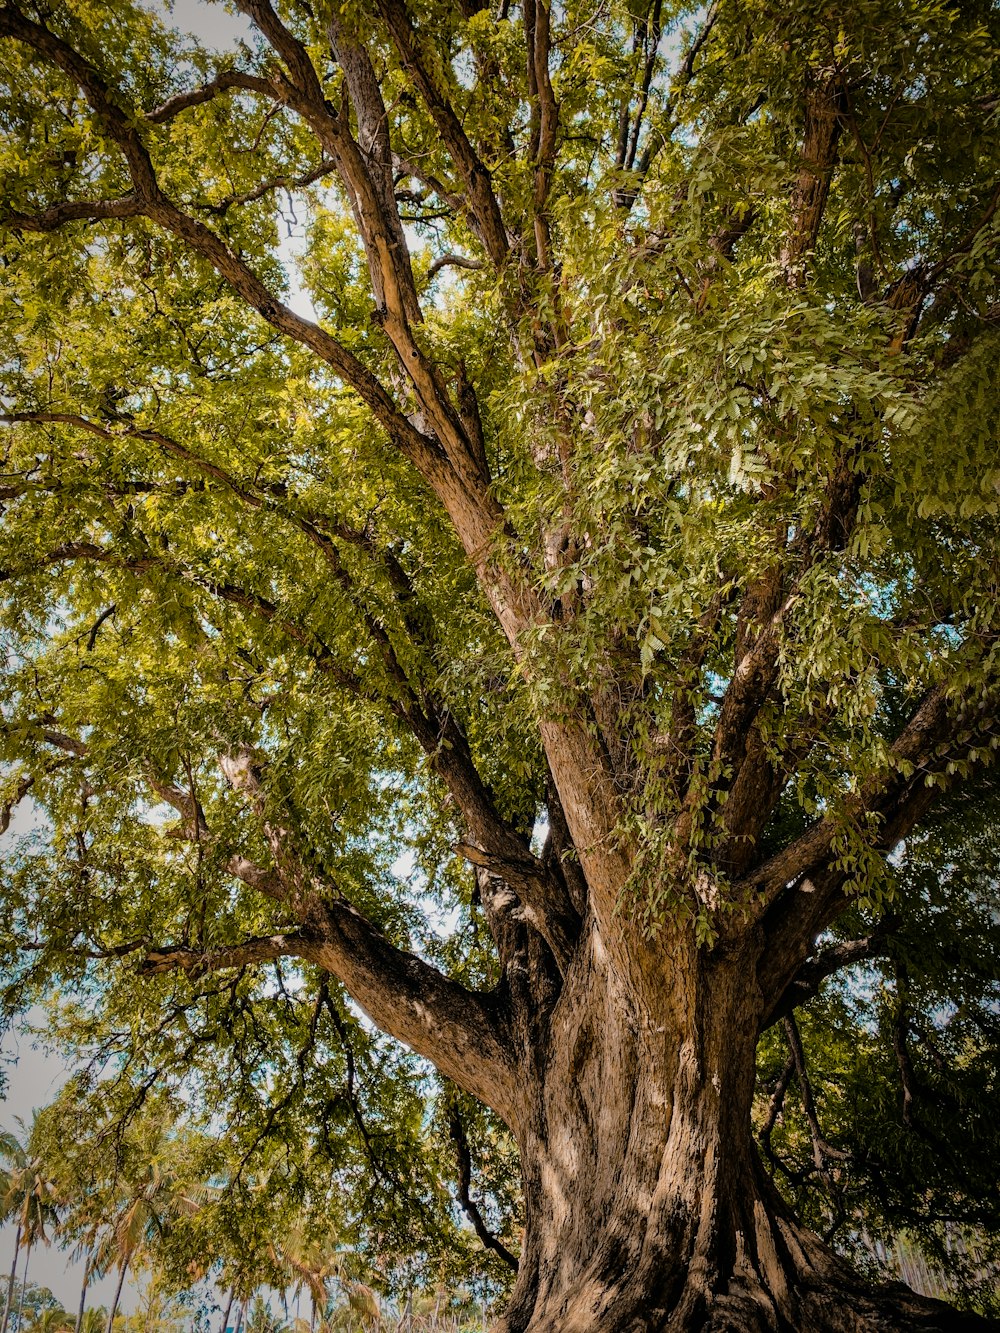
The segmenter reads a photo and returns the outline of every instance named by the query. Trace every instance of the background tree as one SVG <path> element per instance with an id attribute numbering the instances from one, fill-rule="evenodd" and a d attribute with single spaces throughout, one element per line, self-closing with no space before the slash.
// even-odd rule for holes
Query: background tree
<path id="1" fill-rule="evenodd" d="M 15 1222 L 14 1256 L 7 1288 L 2 1329 L 5 1333 L 13 1310 L 14 1289 L 19 1248 L 25 1252 L 17 1308 L 17 1329 L 23 1328 L 24 1302 L 28 1287 L 28 1273 L 32 1249 L 39 1243 L 50 1244 L 50 1230 L 58 1223 L 57 1201 L 39 1130 L 39 1114 L 36 1110 L 29 1126 L 19 1117 L 15 1118 L 21 1132 L 20 1136 L 9 1130 L 0 1134 L 0 1154 L 6 1162 L 2 1179 L 4 1193 L 0 1206 L 0 1215 Z"/>
<path id="2" fill-rule="evenodd" d="M 48 833 L 17 856 L 7 882 L 11 1009 L 60 984 L 77 992 L 73 1031 L 103 1063 L 123 1114 L 178 1083 L 244 1134 L 309 1145 L 287 1162 L 293 1180 L 338 1143 L 378 1186 L 365 1240 L 375 1261 L 397 1267 L 417 1223 L 448 1234 L 439 1145 L 423 1129 L 430 1066 L 509 1129 L 520 1155 L 525 1227 L 505 1330 L 941 1327 L 958 1316 L 900 1290 L 871 1290 L 790 1211 L 796 1167 L 781 1199 L 751 1142 L 756 1045 L 776 1022 L 785 1032 L 816 1174 L 833 1200 L 838 1185 L 792 1013 L 826 978 L 884 952 L 893 965 L 892 1021 L 875 1024 L 894 1045 L 902 1135 L 932 1123 L 917 1105 L 981 1062 L 983 1087 L 995 1076 L 993 1026 L 961 1055 L 932 1036 L 946 1071 L 923 1078 L 912 1036 L 950 1026 L 898 929 L 927 903 L 903 867 L 942 794 L 980 801 L 997 736 L 997 209 L 1000 16 L 987 0 L 681 4 L 406 3 L 298 6 L 239 0 L 247 40 L 223 57 L 173 33 L 144 8 L 5 4 L 3 387 L 6 801 L 35 800 Z M 295 264 L 277 226 L 283 197 L 301 229 Z M 947 1190 L 971 1207 L 981 1185 L 950 1165 Z M 994 973 L 961 968 L 987 1016 Z M 422 1087 L 373 1026 L 417 1052 Z M 956 890 L 945 845 L 930 860 L 945 899 Z M 792 1126 L 785 1060 L 770 1095 Z M 775 1164 L 796 1149 L 770 1136 Z"/>

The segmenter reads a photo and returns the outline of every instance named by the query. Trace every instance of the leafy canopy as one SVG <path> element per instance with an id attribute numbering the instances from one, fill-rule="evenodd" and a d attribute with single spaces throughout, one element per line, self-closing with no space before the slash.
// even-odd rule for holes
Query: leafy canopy
<path id="1" fill-rule="evenodd" d="M 568 880 L 588 849 L 563 831 L 547 727 L 576 726 L 600 747 L 615 799 L 606 842 L 627 850 L 616 910 L 651 936 L 679 923 L 708 946 L 803 870 L 780 854 L 819 827 L 823 855 L 858 898 L 840 936 L 883 926 L 895 970 L 874 1009 L 859 1006 L 857 984 L 825 997 L 802 1025 L 839 1079 L 845 1143 L 897 1116 L 897 1062 L 885 1060 L 905 1002 L 942 1046 L 948 1097 L 995 1088 L 995 956 L 972 948 L 992 861 L 969 887 L 959 822 L 886 859 L 938 788 L 970 787 L 996 745 L 1000 364 L 997 321 L 998 13 L 986 0 L 680 4 L 413 4 L 280 6 L 245 0 L 246 38 L 220 53 L 139 4 L 71 3 L 3 7 L 1 322 L 4 801 L 31 803 L 36 824 L 5 868 L 3 942 L 9 1012 L 46 998 L 58 1030 L 93 1062 L 92 1096 L 120 1116 L 161 1086 L 239 1146 L 234 1189 L 265 1143 L 283 1145 L 289 1190 L 311 1190 L 317 1160 L 334 1164 L 352 1226 L 389 1265 L 456 1232 L 440 1183 L 453 1151 L 436 1076 L 374 1031 L 311 949 L 302 893 L 275 889 L 274 874 L 315 884 L 398 948 L 475 992 L 494 986 L 507 962 L 482 896 L 491 873 L 521 892 L 544 860 Z M 891 1225 L 953 1215 L 930 1183 L 926 1140 L 898 1170 L 880 1157 L 878 1205 Z M 499 1229 L 513 1233 L 509 1148 L 495 1119 L 466 1103 Z M 946 979 L 913 932 L 931 922 L 958 960 Z M 852 1171 L 869 1204 L 875 1156 L 858 1150 Z M 786 1058 L 776 1035 L 761 1055 L 772 1083 Z M 546 24 L 545 68 L 524 56 Z M 348 986 L 383 1028 L 379 1004 Z"/>

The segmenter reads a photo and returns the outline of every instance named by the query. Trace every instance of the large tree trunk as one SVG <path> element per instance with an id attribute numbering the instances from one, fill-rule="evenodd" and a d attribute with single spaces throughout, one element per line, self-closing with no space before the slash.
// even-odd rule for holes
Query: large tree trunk
<path id="1" fill-rule="evenodd" d="M 578 958 L 550 1018 L 548 1040 L 527 1079 L 523 1120 L 518 1126 L 526 1200 L 526 1231 L 515 1295 L 500 1328 L 507 1333 L 652 1333 L 662 1330 L 801 1330 L 816 1333 L 886 1329 L 964 1327 L 965 1320 L 949 1307 L 916 1296 L 900 1286 L 872 1292 L 814 1236 L 795 1224 L 760 1166 L 751 1138 L 754 1056 L 762 1003 L 751 980 L 756 970 L 745 954 L 720 959 L 680 944 L 664 950 L 663 989 L 653 1006 L 624 984 L 593 933 L 586 961 Z"/>

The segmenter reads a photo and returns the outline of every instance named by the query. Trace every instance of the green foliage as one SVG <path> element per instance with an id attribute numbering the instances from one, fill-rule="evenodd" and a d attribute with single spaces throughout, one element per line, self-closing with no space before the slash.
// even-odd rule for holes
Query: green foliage
<path id="1" fill-rule="evenodd" d="M 467 822 L 441 773 L 452 721 L 500 819 L 525 842 L 547 822 L 550 774 L 538 724 L 616 714 L 617 839 L 635 852 L 620 911 L 652 935 L 681 920 L 707 950 L 753 902 L 722 855 L 734 762 L 716 740 L 739 649 L 776 624 L 777 666 L 752 732 L 780 793 L 748 856 L 775 852 L 817 816 L 835 823 L 832 857 L 856 898 L 833 939 L 886 928 L 885 956 L 824 991 L 800 1019 L 825 1136 L 843 1157 L 815 1172 L 809 1126 L 792 1090 L 771 1140 L 780 1183 L 808 1217 L 841 1236 L 863 1212 L 871 1234 L 906 1229 L 937 1255 L 952 1225 L 992 1239 L 1000 1221 L 981 1184 L 1000 1164 L 989 1107 L 997 1092 L 996 802 L 976 785 L 996 745 L 1000 523 L 997 179 L 1000 175 L 1000 18 L 988 0 L 855 0 L 850 5 L 724 0 L 694 65 L 702 5 L 658 6 L 675 61 L 658 60 L 644 94 L 642 181 L 615 154 L 616 130 L 642 76 L 642 4 L 554 5 L 551 81 L 562 124 L 542 216 L 536 211 L 538 110 L 527 82 L 521 7 L 413 4 L 417 49 L 490 171 L 512 251 L 497 267 L 470 217 L 457 165 L 385 27 L 356 2 L 336 10 L 369 50 L 390 115 L 398 198 L 423 317 L 411 334 L 455 410 L 473 392 L 498 523 L 471 553 L 409 459 L 332 365 L 277 329 L 274 302 L 300 307 L 394 394 L 404 418 L 424 420 L 372 288 L 354 204 L 305 118 L 243 86 L 160 117 L 152 109 L 234 67 L 261 81 L 275 57 L 260 34 L 221 56 L 138 3 L 72 2 L 24 9 L 92 63 L 141 135 L 160 189 L 266 285 L 269 303 L 253 311 L 215 264 L 157 217 L 88 215 L 87 200 L 129 201 L 136 188 L 102 114 L 66 73 L 19 41 L 5 41 L 0 113 L 0 356 L 1 808 L 29 802 L 34 823 L 5 864 L 0 948 L 5 1018 L 44 1002 L 54 1036 L 84 1069 L 45 1121 L 56 1186 L 75 1199 L 64 1233 L 106 1269 L 154 1249 L 167 1283 L 183 1287 L 196 1255 L 244 1302 L 263 1284 L 340 1282 L 349 1294 L 467 1282 L 494 1293 L 510 1276 L 459 1221 L 442 1078 L 378 1031 L 335 979 L 307 961 L 169 970 L 142 964 L 160 950 L 208 955 L 296 928 L 290 905 L 233 869 L 241 859 L 273 870 L 277 825 L 313 880 L 350 903 L 388 940 L 474 990 L 493 987 L 502 969 L 464 843 Z M 800 173 L 803 93 L 835 70 L 843 91 L 828 202 L 801 282 L 787 256 Z M 891 862 L 858 795 L 887 772 L 942 787 L 969 777 L 971 791 Z M 520 1210 L 511 1137 L 493 1114 L 463 1101 L 489 1225 L 516 1248 Z M 908 715 L 938 686 L 964 711 L 921 770 L 891 750 Z M 343 73 L 308 5 L 281 11 L 312 60 L 326 106 L 348 108 Z M 476 561 L 487 557 L 539 600 L 511 646 Z M 219 756 L 253 754 L 261 787 L 256 804 L 226 779 Z M 900 1119 L 900 1022 L 920 1090 L 909 1121 Z M 787 1059 L 778 1027 L 761 1044 L 761 1089 L 773 1088 Z M 838 486 L 857 514 L 817 545 Z M 745 607 L 775 572 L 786 591 L 774 606 Z M 49 231 L 36 220 L 68 204 L 81 216 Z M 527 262 L 542 227 L 552 262 Z M 81 1114 L 87 1133 L 71 1143 L 65 1123 Z"/>
<path id="2" fill-rule="evenodd" d="M 994 1315 L 1000 1307 L 998 1236 L 1000 1219 L 994 1192 L 980 1188 L 999 1169 L 995 1119 L 1000 1060 L 1000 926 L 995 907 L 998 842 L 998 791 L 994 781 L 986 792 L 947 799 L 921 834 L 909 839 L 893 873 L 891 899 L 880 909 L 856 907 L 838 924 L 836 939 L 867 937 L 881 941 L 873 958 L 838 975 L 798 1017 L 815 1120 L 810 1128 L 800 1077 L 794 1073 L 763 1147 L 778 1184 L 814 1226 L 872 1265 L 875 1240 L 889 1242 L 903 1234 L 946 1275 L 945 1283 L 962 1302 Z M 779 1023 L 760 1045 L 758 1129 L 763 1132 L 789 1053 L 788 1039 Z"/>

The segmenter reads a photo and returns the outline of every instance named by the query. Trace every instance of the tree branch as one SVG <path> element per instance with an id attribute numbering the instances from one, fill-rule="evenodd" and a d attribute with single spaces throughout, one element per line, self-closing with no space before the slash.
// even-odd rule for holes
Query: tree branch
<path id="1" fill-rule="evenodd" d="M 925 779 L 935 772 L 934 749 L 945 738 L 949 727 L 948 688 L 943 682 L 929 690 L 890 748 L 891 764 L 866 782 L 858 795 L 845 801 L 844 808 L 836 817 L 826 816 L 814 822 L 804 833 L 749 874 L 741 884 L 769 904 L 782 894 L 790 883 L 801 880 L 822 865 L 830 854 L 844 818 L 860 818 L 869 814 L 880 815 L 883 829 L 879 844 L 895 829 L 897 819 L 912 802 L 920 803 L 922 791 L 928 790 Z M 904 767 L 917 774 L 916 779 L 903 777 Z"/>
<path id="2" fill-rule="evenodd" d="M 473 271 L 481 271 L 484 266 L 481 262 L 456 253 L 449 252 L 439 257 L 430 265 L 427 275 L 428 283 L 443 269 L 450 266 Z"/>
<path id="3" fill-rule="evenodd" d="M 354 605 L 360 607 L 366 628 L 385 663 L 393 684 L 387 702 L 397 716 L 411 730 L 459 806 L 474 844 L 462 844 L 462 854 L 479 865 L 488 865 L 514 887 L 524 903 L 529 920 L 544 936 L 563 970 L 567 966 L 579 934 L 579 919 L 562 886 L 500 815 L 477 770 L 466 739 L 455 718 L 426 691 L 421 701 L 401 667 L 387 632 L 363 607 L 364 596 L 344 567 L 335 546 L 319 526 L 321 519 L 305 516 L 270 495 L 259 496 L 224 469 L 201 458 L 165 434 L 123 422 L 113 429 L 72 413 L 36 412 L 11 414 L 0 421 L 70 425 L 112 442 L 120 434 L 152 443 L 225 486 L 248 506 L 272 512 L 295 526 L 318 546 Z M 428 619 L 414 613 L 414 589 L 392 552 L 380 552 L 369 536 L 337 523 L 336 536 L 360 546 L 381 565 L 388 578 L 412 644 L 434 653 L 438 644 L 428 637 Z M 197 585 L 274 623 L 315 654 L 322 669 L 331 671 L 355 694 L 367 693 L 360 683 L 326 657 L 329 650 L 310 639 L 309 631 L 281 616 L 270 600 L 226 584 L 195 579 Z M 41 563 L 86 558 L 115 564 L 117 557 L 93 544 L 71 543 L 49 553 Z M 190 822 L 194 820 L 186 793 L 154 780 L 154 790 Z M 157 567 L 170 568 L 162 559 Z"/>
<path id="4" fill-rule="evenodd" d="M 516 1273 L 519 1267 L 518 1260 L 496 1235 L 489 1230 L 478 1206 L 471 1196 L 472 1159 L 467 1137 L 457 1102 L 453 1098 L 449 1110 L 449 1131 L 456 1150 L 458 1173 L 457 1191 L 460 1204 L 471 1222 L 476 1233 L 484 1248 L 497 1254 L 500 1259 Z"/>
<path id="5" fill-rule="evenodd" d="M 915 1091 L 915 1075 L 909 1050 L 908 1035 L 909 1026 L 908 997 L 909 986 L 907 970 L 901 962 L 896 965 L 896 984 L 897 1000 L 893 1031 L 893 1048 L 899 1072 L 902 1093 L 901 1116 L 904 1125 L 910 1129 L 913 1125 L 913 1107 Z"/>
<path id="6" fill-rule="evenodd" d="M 378 8 L 386 23 L 404 69 L 424 100 L 465 188 L 465 212 L 491 260 L 498 267 L 503 264 L 509 249 L 506 230 L 488 170 L 476 152 L 450 102 L 435 82 L 420 54 L 418 40 L 409 18 L 405 0 L 378 0 Z"/>
<path id="7" fill-rule="evenodd" d="M 803 964 L 817 935 L 835 919 L 845 905 L 842 889 L 848 877 L 846 870 L 830 862 L 836 823 L 827 816 L 743 881 L 740 887 L 751 894 L 758 883 L 769 902 L 760 917 L 766 943 L 758 968 L 758 981 L 764 995 L 776 997 L 775 1006 Z M 869 845 L 876 851 L 888 852 L 910 832 L 948 785 L 947 768 L 970 749 L 982 748 L 984 737 L 988 741 L 994 728 L 992 708 L 984 702 L 970 731 L 955 740 L 956 717 L 948 705 L 946 684 L 931 688 L 893 745 L 892 754 L 914 766 L 909 778 L 893 766 L 871 779 L 851 804 L 848 814 L 854 817 L 876 816 L 878 825 Z"/>
<path id="8" fill-rule="evenodd" d="M 761 1023 L 761 1032 L 791 1014 L 794 1009 L 818 995 L 822 982 L 842 969 L 884 954 L 887 946 L 887 931 L 877 930 L 868 936 L 841 942 L 831 946 L 804 962 L 781 996 Z"/>
<path id="9" fill-rule="evenodd" d="M 48 233 L 74 221 L 95 221 L 131 218 L 143 215 L 146 207 L 136 195 L 132 194 L 115 200 L 75 200 L 53 205 L 36 214 L 27 214 L 5 206 L 0 211 L 0 224 L 20 231 Z"/>
<path id="10" fill-rule="evenodd" d="M 242 258 L 203 223 L 183 212 L 161 191 L 147 150 L 132 119 L 122 108 L 125 103 L 117 91 L 112 95 L 95 68 L 61 39 L 10 5 L 0 10 L 0 33 L 23 41 L 73 79 L 103 123 L 104 130 L 124 154 L 131 176 L 139 211 L 186 242 L 219 272 L 236 293 L 273 327 L 312 350 L 355 390 L 403 453 L 415 463 L 425 478 L 440 481 L 441 462 L 438 447 L 402 414 L 380 381 L 350 352 L 322 327 L 298 315 L 276 298 Z M 321 124 L 329 143 L 332 121 L 320 94 Z M 339 150 L 340 140 L 334 135 L 334 148 Z M 265 3 L 251 8 L 269 10 Z M 282 88 L 272 88 L 279 96 Z"/>
<path id="11" fill-rule="evenodd" d="M 7 800 L 0 804 L 0 835 L 6 832 L 10 825 L 13 811 L 16 806 L 28 796 L 34 785 L 35 780 L 33 775 L 27 775 L 19 781 L 15 788 L 13 795 Z"/>
<path id="12" fill-rule="evenodd" d="M 792 223 L 781 253 L 781 264 L 790 287 L 802 287 L 806 278 L 804 262 L 815 246 L 825 209 L 838 152 L 838 144 L 843 124 L 844 92 L 840 73 L 834 70 L 810 74 L 805 98 L 803 140 L 800 166 L 792 194 Z"/>
<path id="13" fill-rule="evenodd" d="M 137 970 L 144 975 L 156 975 L 174 971 L 182 971 L 194 977 L 229 968 L 238 968 L 272 961 L 284 956 L 295 956 L 314 961 L 314 945 L 302 931 L 251 938 L 234 945 L 221 946 L 214 949 L 198 949 L 182 945 L 146 946 L 145 955 Z"/>
<path id="14" fill-rule="evenodd" d="M 827 1169 L 827 1159 L 844 1161 L 849 1160 L 849 1154 L 830 1145 L 824 1137 L 819 1121 L 811 1083 L 809 1079 L 799 1032 L 793 1016 L 789 1015 L 783 1019 L 784 1030 L 793 1059 L 802 1099 L 803 1108 L 809 1128 L 814 1166 L 828 1189 L 832 1190 L 833 1183 Z"/>
<path id="15" fill-rule="evenodd" d="M 336 171 L 336 164 L 328 158 L 323 158 L 316 166 L 297 176 L 292 177 L 281 175 L 269 178 L 243 194 L 229 196 L 216 203 L 204 203 L 197 206 L 207 212 L 218 215 L 224 215 L 230 208 L 253 202 L 278 189 L 283 189 L 289 192 L 307 187 Z"/>
<path id="16" fill-rule="evenodd" d="M 250 751 L 221 756 L 222 770 L 233 788 L 244 795 L 260 821 L 289 903 L 310 943 L 310 960 L 335 975 L 377 1026 L 430 1060 L 449 1078 L 497 1111 L 510 1123 L 516 1112 L 516 1073 L 504 1015 L 494 997 L 468 991 L 419 958 L 394 946 L 333 887 L 312 874 L 298 856 L 290 830 L 272 817 Z"/>
<path id="17" fill-rule="evenodd" d="M 161 125 L 169 122 L 186 109 L 203 104 L 217 97 L 220 93 L 233 90 L 251 91 L 273 100 L 275 96 L 274 88 L 266 79 L 236 70 L 224 70 L 207 83 L 189 91 L 175 95 L 158 106 L 145 112 L 145 120 L 152 124 Z"/>
<path id="18" fill-rule="evenodd" d="M 619 142 L 618 159 L 620 167 L 631 169 L 632 178 L 627 184 L 616 189 L 612 196 L 614 204 L 628 212 L 635 202 L 657 152 L 669 139 L 670 132 L 676 125 L 675 117 L 677 100 L 680 92 L 694 78 L 694 67 L 717 22 L 719 7 L 717 0 L 713 0 L 687 54 L 672 80 L 670 100 L 666 109 L 666 118 L 671 122 L 668 129 L 647 142 L 637 162 L 635 158 L 641 126 L 641 120 L 648 102 L 648 93 L 659 41 L 659 5 L 655 5 L 657 38 L 647 55 L 639 110 L 630 139 L 628 129 L 629 107 L 625 107 Z"/>

